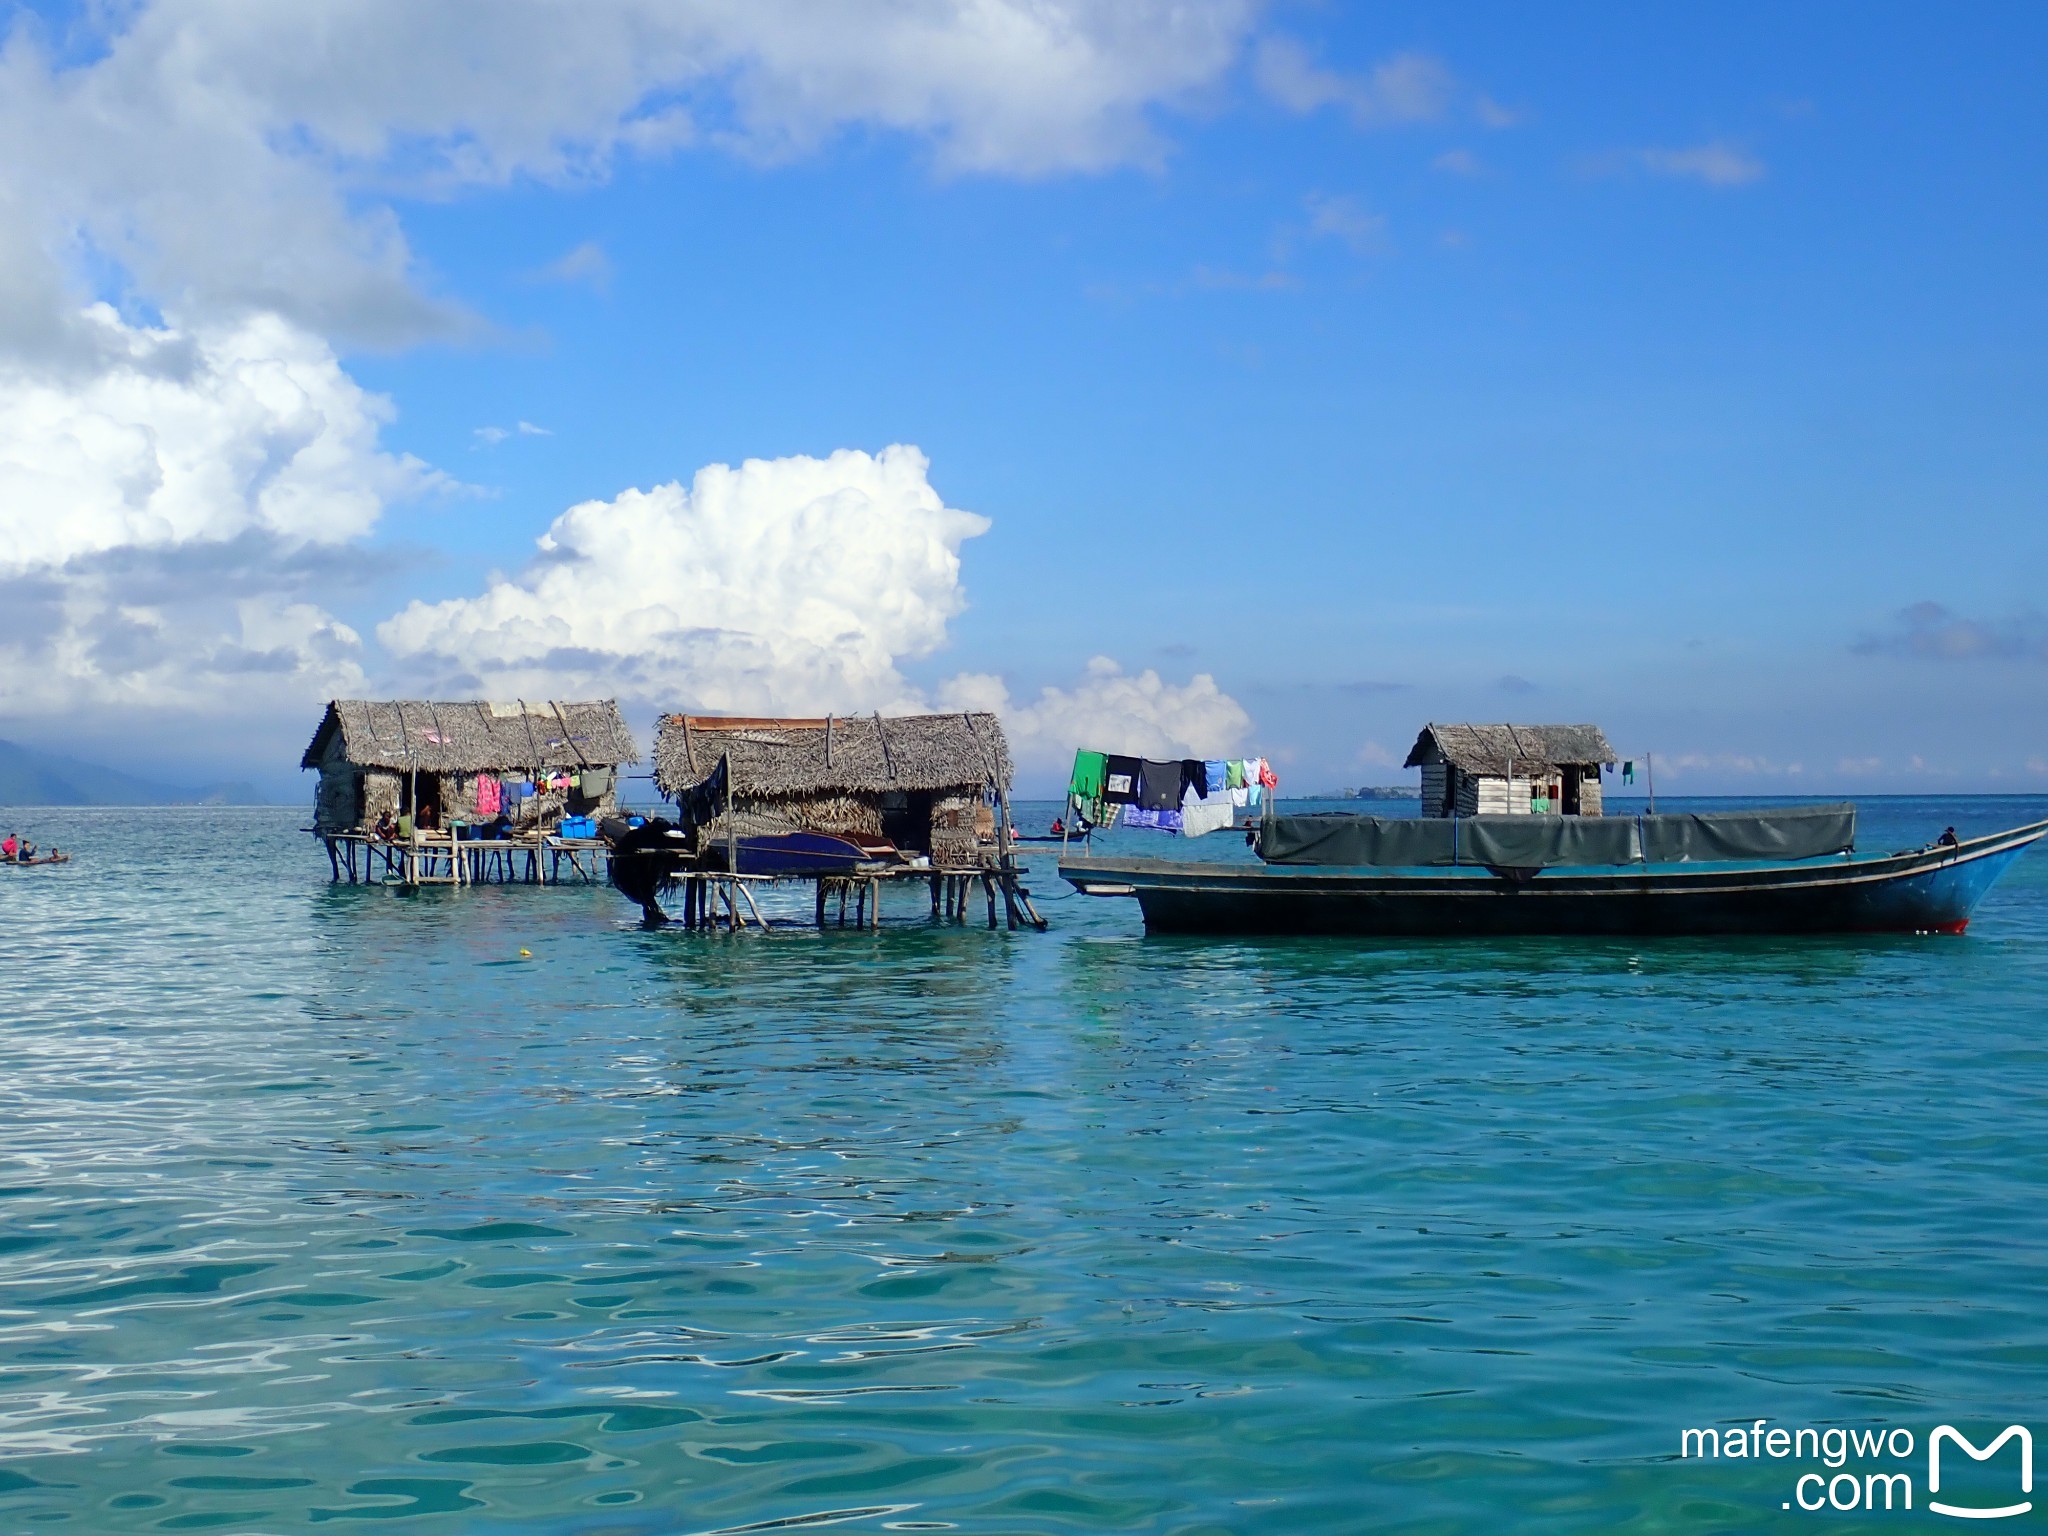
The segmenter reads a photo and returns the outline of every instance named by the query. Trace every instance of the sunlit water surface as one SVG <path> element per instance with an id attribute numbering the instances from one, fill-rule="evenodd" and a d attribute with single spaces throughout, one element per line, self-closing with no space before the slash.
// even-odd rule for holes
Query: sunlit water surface
<path id="1" fill-rule="evenodd" d="M 1132 903 L 1061 896 L 1048 868 L 1035 882 L 1051 933 L 932 927 L 906 896 L 879 933 L 647 934 L 609 890 L 332 888 L 298 810 L 15 813 L 34 835 L 78 850 L 68 868 L 0 872 L 0 1526 L 106 1532 L 187 1530 L 657 1533 L 793 1527 L 991 1532 L 1688 1531 L 1804 1528 L 1789 1463 L 1678 1461 L 1680 1429 L 1717 1423 L 2048 1425 L 2043 1193 L 2048 1183 L 2048 858 L 2021 862 L 1962 938 L 1425 944 L 1145 939 Z M 2048 801 L 1870 802 L 1862 844 L 1886 848 L 2048 816 Z M 1218 837 L 1171 852 L 1245 857 Z"/>

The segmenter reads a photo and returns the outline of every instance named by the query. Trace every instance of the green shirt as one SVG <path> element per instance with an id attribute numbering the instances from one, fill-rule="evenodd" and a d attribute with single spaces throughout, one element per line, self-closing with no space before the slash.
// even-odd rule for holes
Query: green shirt
<path id="1" fill-rule="evenodd" d="M 1097 800 L 1104 794 L 1107 769 L 1107 756 L 1102 753 L 1083 750 L 1076 753 L 1069 789 L 1072 795 L 1083 800 Z"/>

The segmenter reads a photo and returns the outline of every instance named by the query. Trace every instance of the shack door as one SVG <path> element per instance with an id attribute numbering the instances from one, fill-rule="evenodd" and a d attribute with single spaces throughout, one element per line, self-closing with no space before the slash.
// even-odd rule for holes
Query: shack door
<path id="1" fill-rule="evenodd" d="M 934 795 L 929 792 L 891 792 L 883 795 L 881 817 L 883 835 L 898 849 L 907 853 L 929 854 L 931 850 L 931 824 Z"/>

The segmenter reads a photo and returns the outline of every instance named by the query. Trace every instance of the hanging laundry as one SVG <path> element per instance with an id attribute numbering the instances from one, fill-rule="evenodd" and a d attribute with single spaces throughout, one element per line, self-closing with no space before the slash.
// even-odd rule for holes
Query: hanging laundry
<path id="1" fill-rule="evenodd" d="M 1262 757 L 1256 760 L 1256 781 L 1266 789 L 1277 789 L 1279 781 L 1276 774 L 1266 759 Z"/>
<path id="2" fill-rule="evenodd" d="M 1106 757 L 1105 785 L 1102 798 L 1107 802 L 1119 804 L 1133 804 L 1137 801 L 1142 761 L 1135 757 L 1111 754 Z"/>
<path id="3" fill-rule="evenodd" d="M 1085 750 L 1077 751 L 1069 784 L 1069 795 L 1081 802 L 1100 800 L 1104 794 L 1109 761 L 1105 754 Z"/>
<path id="4" fill-rule="evenodd" d="M 1181 810 L 1182 822 L 1181 830 L 1184 836 L 1193 837 L 1229 828 L 1233 822 L 1233 811 L 1227 792 L 1205 799 L 1195 794 L 1191 786 L 1185 793 Z"/>
<path id="5" fill-rule="evenodd" d="M 1183 813 L 1178 809 L 1165 810 L 1136 805 L 1127 805 L 1122 808 L 1121 824 L 1126 827 L 1156 830 L 1177 834 L 1182 830 Z"/>
<path id="6" fill-rule="evenodd" d="M 1206 760 L 1204 766 L 1205 787 L 1207 796 L 1212 797 L 1227 791 L 1229 787 L 1226 764 L 1221 760 Z"/>
<path id="7" fill-rule="evenodd" d="M 1183 802 L 1191 792 L 1199 799 L 1205 799 L 1207 794 L 1206 771 L 1203 761 L 1196 759 L 1184 759 L 1181 764 L 1181 791 Z"/>
<path id="8" fill-rule="evenodd" d="M 1226 788 L 1236 790 L 1244 788 L 1246 783 L 1244 771 L 1244 764 L 1242 760 L 1229 760 L 1225 762 L 1226 780 Z"/>
<path id="9" fill-rule="evenodd" d="M 1263 787 L 1256 782 L 1248 785 L 1245 791 L 1246 797 L 1246 804 L 1250 808 L 1256 809 L 1260 807 L 1263 793 Z"/>
<path id="10" fill-rule="evenodd" d="M 1242 784 L 1230 788 L 1227 792 L 1230 803 L 1236 807 L 1244 807 L 1250 804 L 1249 797 L 1253 790 Z"/>
<path id="11" fill-rule="evenodd" d="M 1143 760 L 1138 787 L 1137 803 L 1146 809 L 1179 811 L 1182 793 L 1182 767 L 1178 760 L 1148 760 Z"/>
<path id="12" fill-rule="evenodd" d="M 500 780 L 494 776 L 486 774 L 479 777 L 476 782 L 475 807 L 478 817 L 491 818 L 497 816 L 503 808 L 504 791 Z"/>

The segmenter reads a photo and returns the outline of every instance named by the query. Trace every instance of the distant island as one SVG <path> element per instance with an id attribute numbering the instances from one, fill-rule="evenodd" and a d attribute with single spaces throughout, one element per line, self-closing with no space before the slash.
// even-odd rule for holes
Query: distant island
<path id="1" fill-rule="evenodd" d="M 267 803 L 253 785 L 241 782 L 226 782 L 193 787 L 153 782 L 116 769 L 82 761 L 0 739 L 0 806 L 230 805 Z"/>
<path id="2" fill-rule="evenodd" d="M 1420 800 L 1420 786 L 1365 786 L 1339 789 L 1318 798 L 1381 801 Z"/>

